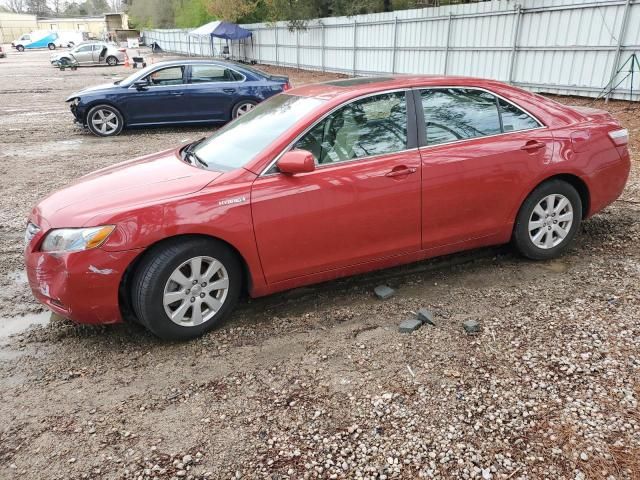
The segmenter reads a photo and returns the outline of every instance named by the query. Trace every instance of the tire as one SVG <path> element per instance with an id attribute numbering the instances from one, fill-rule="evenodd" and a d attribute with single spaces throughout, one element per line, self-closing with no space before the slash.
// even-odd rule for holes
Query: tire
<path id="1" fill-rule="evenodd" d="M 48 45 L 48 49 L 51 50 L 55 50 L 56 48 L 55 44 L 53 43 L 49 43 Z"/>
<path id="2" fill-rule="evenodd" d="M 555 179 L 546 182 L 537 187 L 526 199 L 521 207 L 516 220 L 513 238 L 517 250 L 525 257 L 535 260 L 545 260 L 555 258 L 564 253 L 570 246 L 580 226 L 582 218 L 582 202 L 579 194 L 573 186 L 564 181 Z"/>
<path id="3" fill-rule="evenodd" d="M 241 291 L 242 281 L 242 267 L 235 253 L 223 243 L 212 239 L 200 238 L 180 238 L 160 245 L 150 250 L 141 261 L 136 270 L 132 279 L 131 304 L 136 315 L 143 325 L 155 335 L 166 340 L 186 340 L 198 337 L 221 323 L 235 308 Z M 198 265 L 198 258 L 201 266 L 199 274 L 195 274 L 192 265 Z M 213 285 L 214 281 L 221 289 L 209 291 L 207 285 Z M 206 277 L 212 265 L 214 269 L 213 277 Z M 165 306 L 165 298 L 176 301 Z M 199 308 L 200 316 L 196 315 L 194 308 Z M 170 318 L 170 313 L 176 317 L 175 321 Z"/>
<path id="4" fill-rule="evenodd" d="M 24 52 L 25 49 L 23 45 L 18 45 L 17 47 L 16 45 L 16 50 L 19 52 Z"/>
<path id="5" fill-rule="evenodd" d="M 116 108 L 109 105 L 102 104 L 92 107 L 89 111 L 86 118 L 86 123 L 90 131 L 95 135 L 103 137 L 116 136 L 122 131 L 124 124 L 123 116 Z"/>
<path id="6" fill-rule="evenodd" d="M 242 100 L 235 105 L 232 110 L 232 120 L 239 117 L 251 110 L 257 105 L 257 102 L 252 100 Z"/>
<path id="7" fill-rule="evenodd" d="M 110 56 L 106 58 L 106 61 L 107 65 L 112 66 L 117 66 L 118 64 L 118 59 L 114 56 Z"/>

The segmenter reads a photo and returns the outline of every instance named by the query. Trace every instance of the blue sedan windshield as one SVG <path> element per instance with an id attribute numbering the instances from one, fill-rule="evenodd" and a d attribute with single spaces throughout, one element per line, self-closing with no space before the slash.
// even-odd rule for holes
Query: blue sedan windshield
<path id="1" fill-rule="evenodd" d="M 198 158 L 207 164 L 209 169 L 227 171 L 242 167 L 268 146 L 303 117 L 325 102 L 318 98 L 279 94 L 223 127 L 196 147 L 194 151 Z"/>

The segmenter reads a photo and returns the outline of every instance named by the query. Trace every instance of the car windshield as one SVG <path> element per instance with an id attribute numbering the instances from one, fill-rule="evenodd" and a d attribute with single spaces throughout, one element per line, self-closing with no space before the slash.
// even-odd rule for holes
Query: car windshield
<path id="1" fill-rule="evenodd" d="M 205 162 L 210 169 L 225 171 L 236 169 L 245 165 L 303 117 L 326 101 L 317 98 L 296 96 L 285 94 L 278 94 L 222 128 L 195 148 L 194 152 L 201 161 Z"/>

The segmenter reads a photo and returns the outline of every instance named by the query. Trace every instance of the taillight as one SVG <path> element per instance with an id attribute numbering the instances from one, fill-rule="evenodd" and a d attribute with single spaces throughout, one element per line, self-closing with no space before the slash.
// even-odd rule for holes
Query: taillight
<path id="1" fill-rule="evenodd" d="M 628 129 L 620 129 L 618 130 L 611 131 L 607 133 L 611 139 L 616 146 L 624 146 L 628 144 Z"/>
<path id="2" fill-rule="evenodd" d="M 122 48 L 121 48 L 117 50 L 121 52 L 126 52 L 126 49 Z"/>
<path id="3" fill-rule="evenodd" d="M 283 92 L 291 89 L 292 88 L 289 82 L 288 81 L 284 84 L 283 85 Z"/>

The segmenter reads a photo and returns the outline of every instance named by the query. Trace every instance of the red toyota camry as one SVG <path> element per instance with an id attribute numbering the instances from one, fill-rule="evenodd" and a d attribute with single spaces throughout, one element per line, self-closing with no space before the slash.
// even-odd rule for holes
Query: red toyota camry
<path id="1" fill-rule="evenodd" d="M 359 78 L 305 86 L 277 95 L 200 142 L 115 165 L 86 176 L 45 198 L 33 209 L 27 225 L 25 259 L 33 295 L 52 310 L 79 323 L 115 323 L 131 316 L 161 338 L 187 340 L 212 328 L 232 312 L 243 289 L 256 296 L 477 247 L 512 242 L 525 257 L 548 260 L 568 249 L 582 222 L 618 198 L 629 174 L 628 134 L 606 111 L 570 107 L 495 81 L 450 77 L 407 76 L 390 78 Z"/>

